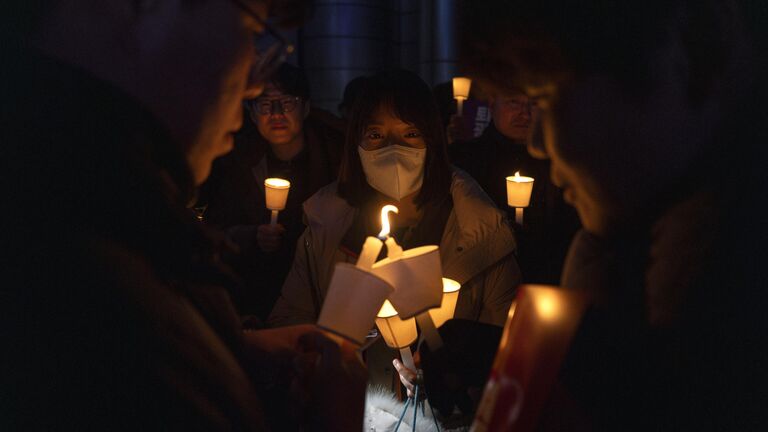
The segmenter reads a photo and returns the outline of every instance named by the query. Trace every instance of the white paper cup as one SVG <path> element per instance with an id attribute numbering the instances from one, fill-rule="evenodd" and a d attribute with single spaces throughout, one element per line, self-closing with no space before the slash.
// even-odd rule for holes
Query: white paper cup
<path id="1" fill-rule="evenodd" d="M 266 207 L 270 210 L 282 210 L 285 208 L 290 187 L 290 182 L 286 180 L 277 178 L 269 178 L 265 180 L 265 193 Z"/>
<path id="2" fill-rule="evenodd" d="M 418 336 L 415 319 L 411 318 L 404 320 L 399 317 L 398 313 L 389 301 L 385 301 L 376 319 L 376 324 L 387 345 L 391 348 L 402 349 L 407 347 L 417 340 Z"/>
<path id="3" fill-rule="evenodd" d="M 384 280 L 349 263 L 337 263 L 330 284 L 317 324 L 322 328 L 359 344 L 363 344 L 368 333 L 374 326 L 376 317 L 384 301 L 393 292 L 393 287 Z"/>
<path id="4" fill-rule="evenodd" d="M 437 328 L 441 327 L 445 322 L 453 318 L 461 286 L 459 283 L 451 279 L 443 278 L 443 294 L 440 308 L 430 309 L 429 314 Z"/>
<path id="5" fill-rule="evenodd" d="M 524 176 L 510 176 L 506 178 L 508 205 L 511 207 L 523 208 L 529 206 L 534 180 L 533 178 Z"/>
<path id="6" fill-rule="evenodd" d="M 372 272 L 386 281 L 394 287 L 394 292 L 390 295 L 389 299 L 398 312 L 402 319 L 410 318 L 428 310 L 440 306 L 443 293 L 442 272 L 438 246 L 431 245 L 405 250 L 399 258 L 392 260 L 386 258 L 373 265 Z"/>

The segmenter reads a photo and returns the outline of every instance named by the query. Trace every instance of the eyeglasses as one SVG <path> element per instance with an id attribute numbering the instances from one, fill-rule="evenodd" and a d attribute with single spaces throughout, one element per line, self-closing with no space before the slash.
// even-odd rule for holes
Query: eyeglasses
<path id="1" fill-rule="evenodd" d="M 258 50 L 258 59 L 252 70 L 252 80 L 258 82 L 266 81 L 279 67 L 294 50 L 294 46 L 283 37 L 279 33 L 276 29 L 265 21 L 242 0 L 232 0 L 234 4 L 258 23 L 264 27 L 265 33 L 255 35 L 254 44 L 258 48 L 265 47 L 267 48 Z"/>
<path id="2" fill-rule="evenodd" d="M 260 98 L 252 100 L 246 102 L 246 106 L 252 111 L 258 112 L 261 115 L 269 115 L 275 113 L 281 114 L 282 113 L 290 113 L 296 108 L 301 98 L 294 96 L 284 96 L 276 99 Z"/>

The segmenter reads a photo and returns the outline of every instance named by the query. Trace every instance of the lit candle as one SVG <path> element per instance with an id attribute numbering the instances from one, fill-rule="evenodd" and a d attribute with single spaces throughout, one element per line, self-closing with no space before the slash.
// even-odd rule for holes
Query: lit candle
<path id="1" fill-rule="evenodd" d="M 392 205 L 385 205 L 381 210 L 381 217 L 382 229 L 378 235 L 378 237 L 368 236 L 365 241 L 357 261 L 356 266 L 364 270 L 370 270 L 377 259 L 383 245 L 382 238 L 387 238 L 388 251 L 391 251 L 389 234 L 391 229 L 388 217 L 388 212 L 398 212 L 398 208 Z M 393 245 L 398 247 L 394 240 L 392 239 Z M 402 248 L 399 252 L 402 253 Z"/>
<path id="2" fill-rule="evenodd" d="M 454 97 L 457 102 L 457 112 L 458 116 L 462 116 L 462 109 L 464 100 L 468 99 L 471 83 L 471 79 L 464 77 L 454 77 L 452 81 L 453 85 L 453 91 Z"/>
<path id="3" fill-rule="evenodd" d="M 265 189 L 266 205 L 269 210 L 271 210 L 271 217 L 270 224 L 274 226 L 277 222 L 278 212 L 285 208 L 290 187 L 290 182 L 284 179 L 276 178 L 267 178 L 265 181 Z"/>
<path id="4" fill-rule="evenodd" d="M 508 205 L 515 208 L 515 219 L 518 224 L 523 224 L 523 208 L 528 207 L 530 203 L 530 199 L 534 182 L 533 177 L 520 176 L 519 170 L 514 176 L 506 177 Z"/>
<path id="5" fill-rule="evenodd" d="M 400 352 L 402 360 L 406 367 L 412 370 L 416 370 L 415 363 L 409 346 L 416 340 L 418 335 L 414 318 L 404 320 L 400 318 L 398 313 L 392 304 L 386 299 L 377 315 L 376 324 L 387 345 L 391 348 L 398 349 Z"/>

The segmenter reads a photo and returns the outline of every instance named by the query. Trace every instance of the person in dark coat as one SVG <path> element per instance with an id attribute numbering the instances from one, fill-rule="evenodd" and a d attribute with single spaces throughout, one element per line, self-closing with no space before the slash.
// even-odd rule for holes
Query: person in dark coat
<path id="1" fill-rule="evenodd" d="M 462 30 L 459 41 L 462 62 L 475 82 L 501 90 L 516 88 L 537 99 L 541 112 L 534 126 L 543 140 L 531 140 L 529 151 L 549 156 L 553 183 L 563 188 L 568 201 L 576 208 L 584 228 L 576 236 L 567 257 L 562 282 L 567 289 L 583 290 L 592 298 L 541 413 L 536 430 L 760 430 L 768 421 L 764 404 L 768 379 L 764 341 L 768 326 L 765 310 L 768 253 L 765 247 L 768 229 L 761 217 L 768 193 L 765 111 L 766 87 L 758 62 L 737 1 L 632 1 L 620 2 L 514 1 L 462 2 Z M 514 422 L 514 408 L 528 409 L 525 403 L 482 406 L 477 412 L 499 410 Z M 508 349 L 527 349 L 524 340 Z"/>
<path id="2" fill-rule="evenodd" d="M 273 307 L 292 262 L 298 238 L 304 230 L 303 202 L 318 190 L 337 178 L 344 135 L 322 121 L 311 106 L 309 83 L 300 68 L 284 63 L 267 85 L 264 93 L 258 98 L 248 102 L 246 125 L 236 138 L 234 151 L 217 162 L 210 180 L 204 219 L 207 223 L 226 230 L 240 250 L 234 265 L 244 280 L 243 289 L 238 294 L 236 303 L 242 315 L 255 315 L 263 322 Z M 270 225 L 270 212 L 267 208 L 264 181 L 275 177 L 289 180 L 291 184 L 285 209 L 280 211 L 277 225 Z"/>
<path id="3" fill-rule="evenodd" d="M 469 173 L 491 197 L 499 208 L 507 212 L 511 220 L 515 220 L 515 210 L 507 205 L 506 177 L 519 173 L 535 179 L 529 207 L 524 210 L 523 224 L 515 223 L 515 230 L 518 241 L 518 258 L 525 282 L 536 283 L 559 284 L 562 267 L 569 244 L 579 226 L 578 217 L 573 209 L 564 202 L 561 190 L 550 181 L 550 165 L 548 161 L 534 158 L 527 151 L 526 144 L 537 106 L 536 101 L 519 92 L 497 93 L 489 101 L 492 121 L 480 137 L 467 141 L 458 141 L 448 148 L 451 162 Z"/>
<path id="4" fill-rule="evenodd" d="M 3 350 L 0 378 L 0 430 L 287 430 L 302 424 L 310 429 L 360 430 L 365 374 L 349 354 L 309 326 L 280 333 L 244 333 L 229 297 L 230 273 L 221 262 L 221 236 L 201 225 L 187 207 L 197 186 L 207 177 L 212 160 L 232 148 L 232 135 L 240 126 L 242 100 L 259 96 L 266 75 L 279 58 L 257 62 L 252 39 L 265 31 L 268 2 L 125 3 L 117 0 L 92 2 L 35 2 L 49 7 L 35 10 L 34 25 L 4 38 L 2 85 L 2 195 L 11 205 L 2 210 L 0 225 L 3 232 L 0 315 L 0 340 Z M 300 390 L 290 416 L 276 417 L 275 401 L 291 400 L 290 389 Z M 344 406 L 347 416 L 339 420 L 326 415 Z M 293 361 L 317 366 L 293 372 Z M 326 389 L 341 389 L 355 396 L 324 394 Z"/>

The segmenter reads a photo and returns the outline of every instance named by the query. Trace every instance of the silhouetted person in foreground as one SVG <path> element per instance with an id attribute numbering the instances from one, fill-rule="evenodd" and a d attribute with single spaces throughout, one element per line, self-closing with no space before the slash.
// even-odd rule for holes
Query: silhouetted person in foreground
<path id="1" fill-rule="evenodd" d="M 755 430 L 766 425 L 765 395 L 766 381 L 764 336 L 767 332 L 764 295 L 768 279 L 764 242 L 768 229 L 759 216 L 767 195 L 765 136 L 765 83 L 755 81 L 754 56 L 735 2 L 634 1 L 621 3 L 548 1 L 466 2 L 462 8 L 461 57 L 474 81 L 498 89 L 519 88 L 539 100 L 541 112 L 535 123 L 543 140 L 530 142 L 530 151 L 550 157 L 553 182 L 565 190 L 565 197 L 577 210 L 584 228 L 574 240 L 564 270 L 562 284 L 569 289 L 586 290 L 594 299 L 581 324 L 540 421 L 540 430 L 596 429 L 601 430 Z"/>
<path id="2" fill-rule="evenodd" d="M 361 430 L 365 372 L 350 354 L 309 326 L 268 333 L 243 333 L 226 289 L 231 278 L 220 262 L 220 238 L 200 224 L 185 206 L 208 175 L 213 158 L 228 152 L 242 119 L 242 101 L 260 95 L 266 78 L 281 61 L 287 47 L 278 43 L 270 56 L 253 48 L 254 38 L 277 32 L 264 24 L 271 3 L 260 1 L 137 2 L 120 0 L 60 1 L 18 3 L 32 13 L 29 27 L 3 37 L 2 108 L 2 195 L 12 207 L 2 212 L 3 247 L 0 325 L 3 351 L 0 373 L 0 430 L 263 430 L 268 429 Z M 279 4 L 283 12 L 302 13 L 298 5 Z M 290 415 L 285 415 L 276 402 L 291 402 Z M 328 416 L 343 409 L 346 416 Z"/>

